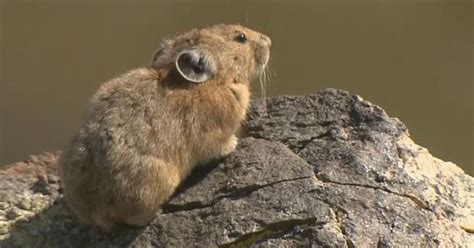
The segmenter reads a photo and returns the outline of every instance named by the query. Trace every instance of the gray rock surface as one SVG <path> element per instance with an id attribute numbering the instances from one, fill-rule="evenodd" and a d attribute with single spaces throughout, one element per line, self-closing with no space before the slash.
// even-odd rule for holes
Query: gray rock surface
<path id="1" fill-rule="evenodd" d="M 0 173 L 0 247 L 474 247 L 474 180 L 454 164 L 437 159 L 410 139 L 406 127 L 397 119 L 388 117 L 382 109 L 344 91 L 329 89 L 307 96 L 284 96 L 255 101 L 248 116 L 246 138 L 241 139 L 238 150 L 209 169 L 199 168 L 183 185 L 152 223 L 144 228 L 125 227 L 111 235 L 101 234 L 94 229 L 77 223 L 63 204 L 57 176 L 57 154 L 34 155 L 30 160 L 2 167 Z"/>

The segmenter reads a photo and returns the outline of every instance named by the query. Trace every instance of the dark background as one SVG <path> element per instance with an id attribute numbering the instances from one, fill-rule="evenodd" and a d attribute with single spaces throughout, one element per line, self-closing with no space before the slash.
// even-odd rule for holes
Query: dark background
<path id="1" fill-rule="evenodd" d="M 0 165 L 24 159 L 30 154 L 61 149 L 75 133 L 82 122 L 89 98 L 101 83 L 132 68 L 148 64 L 162 38 L 197 27 L 219 23 L 240 23 L 267 34 L 272 38 L 271 78 L 266 95 L 308 94 L 327 87 L 342 88 L 380 105 L 392 116 L 396 116 L 408 126 L 415 142 L 426 147 L 437 157 L 457 163 L 472 175 L 474 171 L 473 164 L 473 30 L 473 0 L 398 0 L 274 1 L 236 1 L 226 0 L 204 1 L 44 1 L 0 0 Z M 259 95 L 259 86 L 255 83 L 254 92 Z"/>

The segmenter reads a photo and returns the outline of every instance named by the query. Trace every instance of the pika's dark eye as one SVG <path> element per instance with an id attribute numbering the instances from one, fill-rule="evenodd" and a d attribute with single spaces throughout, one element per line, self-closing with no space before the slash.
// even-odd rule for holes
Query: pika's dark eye
<path id="1" fill-rule="evenodd" d="M 241 34 L 238 34 L 236 38 L 235 37 L 236 41 L 237 41 L 241 43 L 245 43 L 247 40 L 247 38 L 245 34 L 243 33 L 239 33 Z"/>

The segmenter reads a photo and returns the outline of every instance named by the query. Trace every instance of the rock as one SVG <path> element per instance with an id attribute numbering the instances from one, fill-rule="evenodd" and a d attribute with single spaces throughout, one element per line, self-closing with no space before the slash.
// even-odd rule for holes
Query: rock
<path id="1" fill-rule="evenodd" d="M 0 222 L 0 235 L 4 235 L 8 233 L 9 231 L 9 224 L 7 222 L 1 221 Z"/>
<path id="2" fill-rule="evenodd" d="M 57 169 L 57 154 L 48 154 L 0 168 L 0 247 L 313 247 L 474 247 L 474 180 L 453 163 L 441 161 L 411 140 L 405 126 L 395 118 L 391 118 L 379 107 L 341 90 L 327 89 L 316 94 L 305 96 L 285 96 L 269 98 L 263 101 L 257 99 L 252 105 L 246 125 L 246 138 L 242 138 L 236 151 L 212 167 L 197 169 L 150 224 L 143 228 L 122 227 L 118 232 L 110 235 L 102 234 L 93 228 L 77 223 L 64 205 L 58 184 Z"/>

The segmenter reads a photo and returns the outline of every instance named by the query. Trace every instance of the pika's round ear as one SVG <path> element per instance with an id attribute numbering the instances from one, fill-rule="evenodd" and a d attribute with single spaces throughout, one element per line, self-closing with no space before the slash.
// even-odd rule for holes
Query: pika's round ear
<path id="1" fill-rule="evenodd" d="M 194 50 L 186 50 L 178 54 L 175 61 L 175 65 L 179 73 L 187 80 L 191 82 L 197 83 L 201 83 L 206 81 L 210 79 L 216 74 L 217 68 L 215 61 L 210 54 L 204 51 L 200 50 L 192 49 Z"/>

